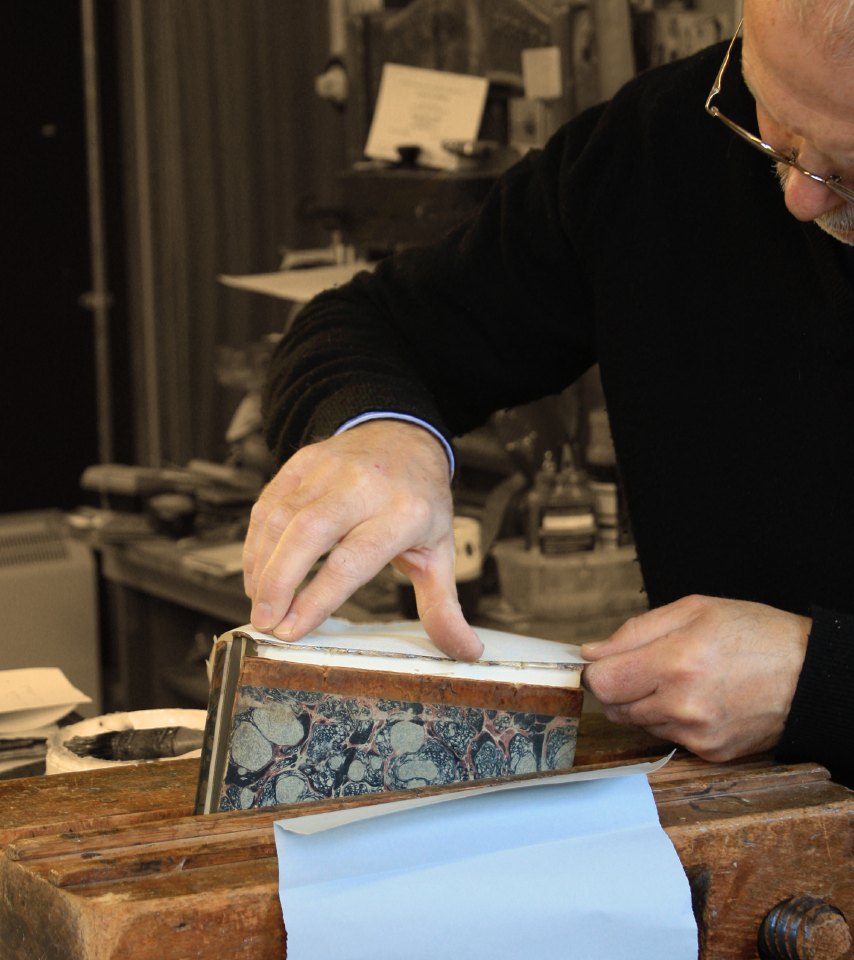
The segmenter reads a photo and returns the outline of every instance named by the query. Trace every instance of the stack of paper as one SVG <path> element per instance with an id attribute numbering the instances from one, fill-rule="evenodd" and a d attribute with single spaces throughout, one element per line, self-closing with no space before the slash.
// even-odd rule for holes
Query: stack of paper
<path id="1" fill-rule="evenodd" d="M 72 685 L 60 669 L 51 667 L 0 670 L 0 776 L 44 759 L 47 740 L 59 721 L 81 704 L 91 702 L 91 698 Z"/>
<path id="2" fill-rule="evenodd" d="M 181 559 L 182 565 L 193 570 L 220 578 L 225 578 L 240 573 L 243 568 L 243 543 L 240 541 L 193 549 L 186 552 Z"/>

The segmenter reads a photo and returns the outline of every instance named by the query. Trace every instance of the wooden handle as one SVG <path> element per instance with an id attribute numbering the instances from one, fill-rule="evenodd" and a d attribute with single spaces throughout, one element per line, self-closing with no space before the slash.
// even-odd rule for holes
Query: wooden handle
<path id="1" fill-rule="evenodd" d="M 783 900 L 771 909 L 760 926 L 758 938 L 758 951 L 762 960 L 839 960 L 850 950 L 852 943 L 851 932 L 842 911 L 818 897 L 800 896 Z"/>

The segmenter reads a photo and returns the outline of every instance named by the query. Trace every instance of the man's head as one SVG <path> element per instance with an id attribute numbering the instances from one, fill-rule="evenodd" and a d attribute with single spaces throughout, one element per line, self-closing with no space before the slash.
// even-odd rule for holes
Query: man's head
<path id="1" fill-rule="evenodd" d="M 854 0 L 745 0 L 742 58 L 744 77 L 756 101 L 757 117 L 761 138 L 782 152 L 796 151 L 799 165 L 823 176 L 838 175 L 846 186 L 854 187 Z M 854 245 L 854 204 L 846 202 L 822 185 L 780 163 L 779 172 L 788 210 L 800 220 L 813 220 L 835 238 Z"/>

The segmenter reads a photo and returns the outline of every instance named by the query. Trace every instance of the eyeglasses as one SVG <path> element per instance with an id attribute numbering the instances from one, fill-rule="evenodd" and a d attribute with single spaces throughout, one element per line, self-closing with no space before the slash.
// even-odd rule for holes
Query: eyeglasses
<path id="1" fill-rule="evenodd" d="M 718 107 L 712 104 L 713 99 L 720 93 L 722 81 L 734 46 L 742 27 L 741 20 L 733 37 L 729 44 L 724 58 L 705 103 L 705 110 L 712 116 L 720 120 L 732 131 L 771 159 L 793 168 L 803 175 L 822 185 L 850 203 L 854 204 L 854 189 L 844 186 L 839 176 L 833 175 L 825 177 L 807 170 L 797 162 L 798 151 L 794 148 L 787 153 L 779 151 L 756 135 L 750 132 L 721 113 Z"/>

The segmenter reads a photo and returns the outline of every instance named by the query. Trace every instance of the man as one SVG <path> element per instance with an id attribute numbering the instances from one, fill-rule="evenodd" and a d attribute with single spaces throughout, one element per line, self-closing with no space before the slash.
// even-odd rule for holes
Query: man
<path id="1" fill-rule="evenodd" d="M 854 4 L 849 0 L 745 0 L 742 39 L 637 77 L 610 102 L 566 124 L 540 155 L 524 160 L 502 178 L 476 219 L 429 249 L 402 254 L 307 307 L 274 361 L 267 401 L 270 444 L 285 463 L 254 508 L 245 550 L 246 586 L 255 626 L 294 641 L 310 631 L 389 561 L 412 578 L 422 622 L 435 643 L 453 657 L 476 659 L 481 647 L 455 602 L 448 441 L 484 421 L 492 411 L 558 391 L 598 360 L 650 607 L 602 642 L 584 645 L 585 681 L 614 721 L 634 723 L 716 761 L 774 748 L 781 759 L 823 761 L 838 781 L 854 781 L 854 441 Z M 296 592 L 313 563 L 330 552 L 308 585 Z"/>

